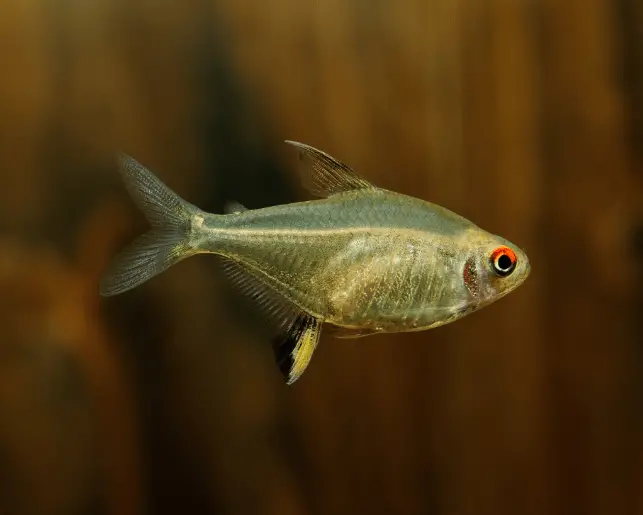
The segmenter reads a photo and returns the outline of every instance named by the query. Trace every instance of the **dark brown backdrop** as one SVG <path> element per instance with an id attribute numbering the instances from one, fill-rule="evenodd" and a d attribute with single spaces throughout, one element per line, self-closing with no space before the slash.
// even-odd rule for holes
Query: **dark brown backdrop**
<path id="1" fill-rule="evenodd" d="M 1 0 L 0 25 L 0 514 L 256 514 L 625 515 L 643 513 L 643 307 L 643 7 L 636 0 L 304 0 L 244 1 Z M 381 186 L 440 203 L 526 248 L 534 267 L 528 282 L 508 298 L 458 323 L 429 332 L 345 341 L 324 339 L 305 376 L 291 389 L 282 383 L 255 320 L 226 286 L 211 257 L 190 259 L 132 293 L 104 301 L 97 297 L 97 280 L 111 255 L 146 227 L 121 187 L 111 160 L 115 149 L 130 152 L 191 202 L 217 212 L 229 198 L 256 207 L 308 198 L 296 183 L 294 155 L 283 139 L 298 139 L 330 152 Z"/>

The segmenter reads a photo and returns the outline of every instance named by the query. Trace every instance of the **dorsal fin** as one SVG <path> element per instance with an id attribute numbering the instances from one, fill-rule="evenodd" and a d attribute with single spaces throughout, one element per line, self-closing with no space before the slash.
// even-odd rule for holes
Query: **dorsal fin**
<path id="1" fill-rule="evenodd" d="M 374 188 L 374 186 L 350 168 L 324 152 L 308 145 L 298 142 L 286 140 L 287 143 L 298 148 L 300 161 L 308 161 L 306 169 L 301 171 L 302 185 L 313 194 L 319 197 L 328 197 L 335 194 L 348 191 L 361 189 Z"/>
<path id="2" fill-rule="evenodd" d="M 304 312 L 279 293 L 250 268 L 238 262 L 224 258 L 222 262 L 222 269 L 234 287 L 248 299 L 252 301 L 252 305 L 258 310 L 273 332 L 273 350 L 277 364 L 288 385 L 294 383 L 303 373 L 307 367 L 317 346 L 321 332 L 321 322 L 314 317 Z"/>

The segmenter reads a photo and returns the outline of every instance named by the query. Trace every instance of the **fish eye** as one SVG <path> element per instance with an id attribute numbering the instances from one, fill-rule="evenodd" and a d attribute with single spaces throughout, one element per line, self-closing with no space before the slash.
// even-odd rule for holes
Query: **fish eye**
<path id="1" fill-rule="evenodd" d="M 505 277 L 511 274 L 515 269 L 517 262 L 517 256 L 509 247 L 502 246 L 495 249 L 490 256 L 490 261 L 494 271 L 499 277 Z"/>

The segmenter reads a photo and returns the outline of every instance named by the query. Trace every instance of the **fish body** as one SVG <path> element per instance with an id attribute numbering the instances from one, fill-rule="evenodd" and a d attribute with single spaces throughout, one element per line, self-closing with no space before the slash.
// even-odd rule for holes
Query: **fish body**
<path id="1" fill-rule="evenodd" d="M 139 163 L 124 155 L 122 159 L 125 183 L 154 228 L 117 258 L 101 284 L 101 292 L 108 296 L 135 287 L 181 259 L 200 253 L 213 253 L 223 258 L 222 267 L 229 277 L 273 323 L 277 336 L 275 347 L 276 357 L 289 384 L 295 381 L 304 371 L 316 346 L 324 324 L 338 337 L 357 337 L 380 332 L 402 332 L 428 329 L 450 323 L 500 298 L 519 286 L 529 274 L 530 264 L 523 251 L 505 239 L 485 231 L 463 217 L 444 208 L 416 198 L 376 187 L 327 154 L 302 143 L 288 142 L 300 148 L 300 156 L 308 161 L 303 184 L 321 199 L 251 210 L 237 204 L 231 206 L 226 214 L 208 214 L 179 198 Z"/>
<path id="2" fill-rule="evenodd" d="M 278 291 L 306 312 L 332 325 L 371 332 L 397 332 L 435 327 L 455 318 L 475 302 L 457 270 L 462 270 L 474 239 L 480 240 L 479 229 L 465 219 L 438 206 L 394 192 L 374 188 L 336 194 L 326 199 L 271 207 L 224 216 L 211 214 L 205 218 L 198 246 L 201 251 L 220 254 L 243 263 L 271 282 Z"/>

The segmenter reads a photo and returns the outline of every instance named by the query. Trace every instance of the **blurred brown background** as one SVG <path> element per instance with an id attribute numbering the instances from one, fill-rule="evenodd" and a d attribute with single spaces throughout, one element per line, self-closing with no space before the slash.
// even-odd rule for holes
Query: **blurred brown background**
<path id="1" fill-rule="evenodd" d="M 277 514 L 512 514 L 643 514 L 643 4 L 638 0 L 189 0 L 174 3 L 145 0 L 1 0 L 0 11 L 0 515 Z M 140 288 L 117 298 L 98 299 L 97 281 L 109 258 L 147 226 L 124 192 L 112 161 L 117 149 L 131 153 L 189 201 L 216 213 L 232 198 L 252 208 L 310 198 L 297 184 L 294 153 L 282 140 L 297 139 L 328 151 L 379 185 L 444 205 L 526 248 L 534 266 L 528 282 L 508 298 L 454 324 L 428 332 L 344 341 L 324 338 L 306 374 L 290 389 L 283 384 L 266 341 L 207 255 L 189 259 Z"/>

